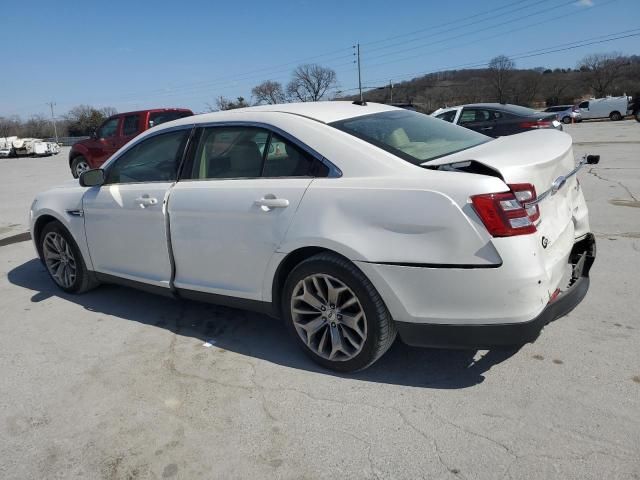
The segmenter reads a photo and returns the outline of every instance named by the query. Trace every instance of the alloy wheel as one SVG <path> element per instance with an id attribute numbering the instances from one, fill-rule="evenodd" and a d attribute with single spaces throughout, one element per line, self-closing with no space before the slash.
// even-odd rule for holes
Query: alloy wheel
<path id="1" fill-rule="evenodd" d="M 62 235 L 56 232 L 50 232 L 45 235 L 43 243 L 43 253 L 46 265 L 49 272 L 58 285 L 64 288 L 71 288 L 76 279 L 77 271 L 76 260 L 70 245 Z"/>
<path id="2" fill-rule="evenodd" d="M 84 172 L 90 169 L 89 164 L 85 161 L 81 161 L 77 163 L 75 168 L 75 172 L 78 177 Z"/>
<path id="3" fill-rule="evenodd" d="M 367 324 L 365 314 L 361 304 L 355 293 L 341 281 L 331 276 L 324 274 L 312 274 L 299 281 L 293 290 L 290 307 L 294 326 L 299 336 L 311 351 L 325 359 L 333 361 L 347 361 L 353 359 L 361 352 L 367 337 Z"/>

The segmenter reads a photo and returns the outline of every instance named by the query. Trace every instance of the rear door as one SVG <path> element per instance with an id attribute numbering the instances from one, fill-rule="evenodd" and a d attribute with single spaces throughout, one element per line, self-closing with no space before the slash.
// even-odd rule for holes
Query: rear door
<path id="1" fill-rule="evenodd" d="M 197 145 L 184 169 L 181 179 L 172 190 L 169 206 L 171 240 L 176 268 L 175 284 L 176 288 L 256 300 L 262 300 L 262 282 L 269 261 L 284 237 L 299 204 L 314 175 L 322 174 L 313 156 L 290 140 L 264 129 L 247 126 L 215 127 L 200 129 Z"/>
<path id="2" fill-rule="evenodd" d="M 492 116 L 488 109 L 478 108 L 474 107 L 470 108 L 465 107 L 462 111 L 460 117 L 459 124 L 465 127 L 483 134 L 494 137 L 497 136 L 495 130 L 495 124 L 492 118 Z"/>

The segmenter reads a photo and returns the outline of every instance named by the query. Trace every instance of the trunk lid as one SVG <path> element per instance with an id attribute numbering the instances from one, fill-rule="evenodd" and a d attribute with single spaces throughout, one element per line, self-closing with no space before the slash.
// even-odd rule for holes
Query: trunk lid
<path id="1" fill-rule="evenodd" d="M 576 164 L 572 149 L 572 138 L 567 134 L 553 130 L 545 129 L 500 138 L 460 152 L 428 162 L 424 165 L 430 168 L 439 165 L 448 165 L 462 162 L 473 161 L 491 169 L 508 184 L 530 183 L 534 185 L 538 196 L 549 190 L 557 179 L 567 175 L 574 169 Z M 547 195 L 539 204 L 540 217 L 536 224 L 537 230 L 535 234 L 540 238 L 545 262 L 550 269 L 558 268 L 558 262 L 565 262 L 573 244 L 577 212 L 584 209 L 584 199 L 574 174 L 556 193 Z"/>

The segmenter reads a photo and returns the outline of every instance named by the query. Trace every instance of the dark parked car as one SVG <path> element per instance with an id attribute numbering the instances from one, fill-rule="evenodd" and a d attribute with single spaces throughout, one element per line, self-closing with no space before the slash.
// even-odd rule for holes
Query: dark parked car
<path id="1" fill-rule="evenodd" d="M 122 113 L 112 116 L 104 121 L 91 138 L 75 143 L 70 150 L 69 159 L 69 165 L 73 176 L 77 178 L 80 174 L 86 170 L 99 167 L 113 154 L 121 147 L 145 130 L 166 122 L 193 115 L 192 111 L 187 109 L 172 108 L 168 109 L 154 109 Z"/>
<path id="2" fill-rule="evenodd" d="M 506 136 L 536 129 L 552 128 L 562 130 L 562 124 L 557 119 L 555 113 L 541 113 L 528 108 L 509 104 L 485 103 L 483 104 L 473 104 L 439 109 L 431 114 L 437 118 L 466 127 L 492 137 Z"/>

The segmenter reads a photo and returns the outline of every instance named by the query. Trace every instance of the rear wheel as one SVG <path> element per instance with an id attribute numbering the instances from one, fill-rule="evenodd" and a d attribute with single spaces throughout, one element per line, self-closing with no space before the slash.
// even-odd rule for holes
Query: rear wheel
<path id="1" fill-rule="evenodd" d="M 70 293 L 82 293 L 97 286 L 97 282 L 87 268 L 78 247 L 72 237 L 64 227 L 58 221 L 52 221 L 45 226 L 40 236 L 40 249 L 44 263 L 51 278 L 63 291 Z"/>
<path id="2" fill-rule="evenodd" d="M 71 168 L 74 178 L 78 178 L 83 172 L 88 170 L 91 168 L 88 163 L 84 156 L 78 156 L 73 159 L 71 164 Z"/>
<path id="3" fill-rule="evenodd" d="M 290 274 L 285 284 L 282 303 L 282 309 L 290 331 L 297 342 L 312 359 L 324 367 L 343 372 L 362 370 L 372 364 L 390 348 L 396 336 L 395 325 L 382 299 L 371 283 L 357 267 L 343 257 L 330 253 L 321 253 L 301 262 Z"/>
<path id="4" fill-rule="evenodd" d="M 639 110 L 634 113 L 634 117 L 638 123 L 639 121 L 640 123 L 640 110 Z"/>
<path id="5" fill-rule="evenodd" d="M 612 111 L 609 117 L 611 121 L 618 121 L 622 120 L 622 115 L 619 113 L 621 112 L 614 111 L 613 113 Z"/>

